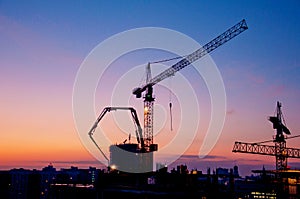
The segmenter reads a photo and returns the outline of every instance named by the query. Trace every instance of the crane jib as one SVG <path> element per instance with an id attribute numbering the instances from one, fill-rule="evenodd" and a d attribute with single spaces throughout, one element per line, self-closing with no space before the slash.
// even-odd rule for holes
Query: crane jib
<path id="1" fill-rule="evenodd" d="M 230 28 L 226 31 L 202 47 L 181 60 L 170 67 L 153 78 L 151 79 L 149 83 L 140 87 L 133 89 L 133 93 L 137 98 L 141 98 L 141 93 L 145 91 L 149 86 L 153 86 L 163 80 L 171 76 L 172 76 L 178 71 L 189 65 L 220 46 L 230 40 L 244 31 L 248 29 L 245 19 L 242 20 L 242 21 Z"/>

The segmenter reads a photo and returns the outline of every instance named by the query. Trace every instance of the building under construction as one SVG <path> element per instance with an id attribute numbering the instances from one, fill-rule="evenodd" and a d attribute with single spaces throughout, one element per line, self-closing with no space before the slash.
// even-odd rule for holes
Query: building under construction
<path id="1" fill-rule="evenodd" d="M 110 168 L 113 169 L 117 169 L 121 171 L 124 171 L 132 173 L 141 173 L 153 171 L 153 152 L 141 152 L 141 150 L 138 145 L 139 144 L 129 143 L 125 143 L 123 144 L 111 145 L 109 149 L 110 153 Z"/>

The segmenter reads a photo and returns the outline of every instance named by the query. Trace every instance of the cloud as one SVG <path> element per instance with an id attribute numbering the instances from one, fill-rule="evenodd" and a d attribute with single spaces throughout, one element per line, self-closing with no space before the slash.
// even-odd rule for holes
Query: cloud
<path id="1" fill-rule="evenodd" d="M 229 115 L 233 115 L 235 112 L 235 110 L 234 109 L 230 109 L 226 111 L 226 113 L 229 117 Z"/>
<path id="2" fill-rule="evenodd" d="M 49 161 L 37 161 L 41 164 L 45 164 L 45 166 L 49 164 L 50 163 L 55 167 L 61 168 L 64 167 L 64 168 L 68 166 L 76 166 L 80 168 L 83 167 L 87 167 L 92 166 L 102 168 L 107 167 L 99 161 L 95 160 L 76 160 L 74 161 Z"/>
<path id="3" fill-rule="evenodd" d="M 300 169 L 300 162 L 288 162 L 288 167 L 289 165 L 291 169 Z"/>
<path id="4" fill-rule="evenodd" d="M 264 77 L 257 74 L 249 73 L 248 72 L 248 76 L 247 76 L 250 82 L 254 83 L 256 85 L 260 85 L 264 83 L 265 83 L 265 79 Z"/>
<path id="5" fill-rule="evenodd" d="M 283 85 L 271 85 L 268 89 L 266 93 L 267 96 L 270 97 L 275 97 L 282 96 L 286 90 L 286 87 Z"/>

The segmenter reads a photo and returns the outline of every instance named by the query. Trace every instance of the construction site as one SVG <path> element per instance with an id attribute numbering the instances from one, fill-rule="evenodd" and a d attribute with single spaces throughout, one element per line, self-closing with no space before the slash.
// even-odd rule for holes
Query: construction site
<path id="1" fill-rule="evenodd" d="M 41 170 L 14 169 L 7 171 L 0 171 L 0 198 L 35 198 L 52 199 L 75 198 L 106 199 L 119 197 L 137 199 L 168 199 L 191 198 L 212 199 L 216 198 L 233 199 L 252 199 L 257 198 L 280 199 L 300 199 L 300 169 L 290 169 L 287 160 L 291 158 L 300 159 L 300 148 L 292 148 L 287 146 L 286 139 L 299 139 L 300 135 L 294 135 L 287 126 L 284 120 L 281 101 L 277 101 L 274 115 L 268 117 L 268 121 L 272 124 L 274 135 L 270 140 L 252 143 L 241 141 L 235 141 L 232 151 L 234 153 L 245 153 L 255 155 L 273 156 L 275 160 L 275 170 L 266 170 L 262 164 L 260 170 L 252 170 L 253 175 L 244 177 L 240 176 L 237 164 L 230 168 L 219 167 L 213 170 L 208 167 L 206 172 L 195 169 L 189 170 L 187 165 L 180 164 L 170 168 L 166 165 L 158 165 L 155 161 L 155 155 L 160 149 L 160 145 L 155 140 L 154 124 L 155 116 L 154 104 L 157 97 L 154 93 L 155 86 L 164 80 L 176 75 L 182 69 L 187 67 L 248 29 L 245 19 L 234 25 L 197 50 L 188 55 L 157 61 L 156 63 L 179 59 L 175 64 L 153 77 L 151 71 L 151 62 L 146 65 L 145 72 L 146 81 L 134 88 L 131 92 L 135 100 L 143 99 L 143 122 L 139 121 L 137 110 L 131 106 L 108 106 L 104 107 L 85 135 L 97 150 L 99 156 L 105 159 L 107 163 L 105 170 L 94 167 L 82 170 L 77 167 L 65 168 L 58 170 L 51 164 Z M 128 133 L 129 137 L 119 144 L 111 144 L 108 149 L 109 154 L 105 153 L 106 149 L 101 145 L 101 140 L 96 139 L 97 128 L 103 124 L 103 118 L 110 112 L 128 111 L 136 131 Z M 171 101 L 168 107 L 172 126 L 172 105 Z M 269 146 L 265 143 L 274 143 Z"/>
<path id="2" fill-rule="evenodd" d="M 114 167 L 121 171 L 126 171 L 136 173 L 153 172 L 153 153 L 160 149 L 154 141 L 153 130 L 154 122 L 154 104 L 155 100 L 154 93 L 154 89 L 155 85 L 164 80 L 175 75 L 180 70 L 190 65 L 237 36 L 248 29 L 246 22 L 244 19 L 227 30 L 197 50 L 186 56 L 182 57 L 170 58 L 173 59 L 182 59 L 156 76 L 152 78 L 150 63 L 146 66 L 146 81 L 144 84 L 133 89 L 132 94 L 138 99 L 143 98 L 144 106 L 144 111 L 143 115 L 144 117 L 143 130 L 140 124 L 136 111 L 133 107 L 105 107 L 96 120 L 89 131 L 88 134 L 91 140 L 100 152 L 100 153 L 108 162 L 108 167 Z M 136 130 L 135 134 L 137 139 L 137 143 L 126 143 L 110 146 L 110 159 L 104 153 L 100 146 L 94 138 L 94 133 L 97 127 L 104 116 L 108 112 L 119 110 L 130 110 Z M 170 102 L 169 106 L 171 119 L 172 117 L 172 103 Z M 155 63 L 168 61 L 171 59 L 165 59 L 167 60 L 158 61 Z"/>
<path id="3" fill-rule="evenodd" d="M 143 98 L 144 108 L 144 116 L 143 129 L 140 123 L 136 112 L 133 107 L 105 107 L 97 119 L 88 133 L 91 140 L 108 162 L 108 176 L 114 176 L 112 182 L 121 187 L 122 183 L 117 183 L 132 177 L 136 178 L 132 184 L 136 183 L 140 186 L 152 186 L 150 190 L 144 187 L 135 193 L 131 192 L 130 194 L 137 195 L 137 198 L 152 198 L 146 192 L 151 190 L 152 194 L 152 188 L 166 190 L 167 187 L 173 187 L 169 190 L 175 191 L 184 187 L 184 191 L 180 194 L 186 196 L 208 198 L 222 197 L 225 198 L 300 198 L 300 170 L 295 170 L 289 169 L 287 162 L 288 158 L 300 158 L 300 149 L 286 147 L 286 140 L 300 137 L 300 135 L 289 136 L 292 134 L 285 123 L 281 109 L 281 103 L 277 102 L 275 115 L 268 118 L 276 131 L 273 139 L 255 143 L 250 143 L 235 141 L 232 152 L 237 153 L 247 153 L 261 155 L 274 156 L 275 160 L 276 170 L 257 170 L 251 171 L 258 176 L 252 179 L 242 179 L 238 176 L 230 172 L 223 176 L 219 172 L 212 175 L 208 172 L 205 176 L 200 172 L 189 173 L 185 171 L 178 170 L 172 174 L 167 174 L 166 168 L 153 168 L 154 163 L 153 154 L 159 150 L 159 145 L 155 143 L 153 134 L 154 106 L 155 99 L 153 90 L 156 84 L 172 76 L 176 75 L 175 73 L 188 66 L 248 29 L 246 21 L 242 20 L 193 53 L 183 57 L 179 57 L 163 60 L 160 62 L 181 58 L 181 60 L 156 76 L 152 78 L 150 63 L 146 66 L 146 81 L 143 85 L 133 89 L 132 94 L 137 98 Z M 98 143 L 93 136 L 97 127 L 106 113 L 120 110 L 130 111 L 135 127 L 135 131 L 136 143 L 126 143 L 127 139 L 121 144 L 112 145 L 108 148 L 110 152 L 109 157 L 105 154 Z M 207 190 L 199 189 L 199 186 L 220 186 L 219 180 L 223 178 L 229 179 L 227 183 L 220 185 L 225 188 L 214 193 Z M 170 197 L 159 192 L 164 196 L 160 198 L 182 198 L 183 196 L 177 197 L 174 192 Z M 175 175 L 179 178 L 174 180 L 175 176 L 171 177 L 166 177 L 166 175 Z M 172 103 L 169 104 L 170 116 L 172 111 Z M 275 145 L 264 145 L 268 142 L 273 142 Z M 203 182 L 199 179 L 205 179 Z M 115 196 L 122 196 L 118 194 Z"/>
<path id="4" fill-rule="evenodd" d="M 0 199 L 109 199 L 113 198 L 148 199 L 300 199 L 300 88 L 300 0 L 268 1 L 145 0 L 40 1 L 36 0 L 22 1 L 0 0 L 0 72 L 1 76 L 0 191 Z"/>

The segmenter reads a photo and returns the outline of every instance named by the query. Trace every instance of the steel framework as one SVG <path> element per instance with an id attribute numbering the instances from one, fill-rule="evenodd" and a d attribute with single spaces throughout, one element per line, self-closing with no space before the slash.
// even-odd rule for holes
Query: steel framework
<path id="1" fill-rule="evenodd" d="M 286 148 L 282 151 L 276 150 L 281 147 L 277 147 L 277 148 L 274 146 L 264 145 L 253 143 L 248 143 L 236 141 L 233 148 L 232 152 L 247 153 L 257 154 L 264 155 L 268 155 L 275 156 L 280 153 L 280 154 L 286 158 L 300 158 L 300 149 L 294 148 Z"/>
<path id="2" fill-rule="evenodd" d="M 212 51 L 220 46 L 238 35 L 244 31 L 248 29 L 247 25 L 244 19 L 238 23 L 202 47 L 184 58 L 180 61 L 170 67 L 153 78 L 151 78 L 151 73 L 149 63 L 146 71 L 147 77 L 146 84 L 140 87 L 133 89 L 133 93 L 137 98 L 141 98 L 143 92 L 146 92 L 144 99 L 144 132 L 145 148 L 151 152 L 155 149 L 157 150 L 157 145 L 153 145 L 153 107 L 155 99 L 153 95 L 153 86 L 163 80 L 174 75 L 178 71 L 189 65 Z"/>
<path id="3" fill-rule="evenodd" d="M 286 145 L 286 139 L 295 138 L 295 137 L 299 137 L 299 135 L 290 137 L 285 137 L 283 133 L 290 135 L 290 131 L 289 130 L 282 122 L 284 121 L 282 112 L 281 111 L 281 103 L 277 102 L 276 116 L 269 117 L 269 122 L 270 120 L 273 124 L 273 128 L 276 129 L 276 134 L 271 142 L 272 141 L 274 142 L 274 146 L 264 145 L 260 144 L 262 143 L 269 142 L 271 140 L 258 143 L 235 142 L 232 152 L 247 153 L 264 155 L 268 155 L 275 156 L 276 158 L 276 170 L 283 170 L 287 169 L 287 158 L 300 158 L 300 149 L 294 148 L 287 148 Z"/>

